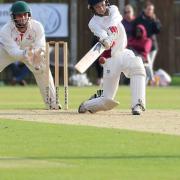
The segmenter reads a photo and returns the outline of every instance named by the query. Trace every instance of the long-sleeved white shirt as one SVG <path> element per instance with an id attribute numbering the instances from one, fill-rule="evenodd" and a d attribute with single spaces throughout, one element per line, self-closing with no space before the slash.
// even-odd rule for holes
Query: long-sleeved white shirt
<path id="1" fill-rule="evenodd" d="M 127 38 L 126 33 L 124 27 L 121 22 L 122 21 L 122 17 L 119 11 L 117 6 L 113 5 L 112 5 L 108 7 L 109 9 L 109 15 L 107 16 L 100 16 L 94 15 L 91 19 L 89 23 L 89 27 L 91 31 L 92 31 L 94 35 L 100 38 L 100 40 L 102 40 L 109 36 L 108 33 L 108 31 L 109 27 L 114 26 L 116 26 L 117 27 L 119 32 L 115 39 L 115 44 L 112 48 L 112 54 L 118 50 L 119 51 L 121 51 L 126 48 L 127 44 Z"/>
<path id="2" fill-rule="evenodd" d="M 34 48 L 41 48 L 45 50 L 45 36 L 44 29 L 41 23 L 35 20 L 31 19 L 30 19 L 28 23 L 28 26 L 26 32 L 24 33 L 19 32 L 16 27 L 13 21 L 10 21 L 1 28 L 0 33 L 0 43 L 10 56 L 18 60 L 22 60 L 24 57 L 24 49 L 31 46 Z"/>

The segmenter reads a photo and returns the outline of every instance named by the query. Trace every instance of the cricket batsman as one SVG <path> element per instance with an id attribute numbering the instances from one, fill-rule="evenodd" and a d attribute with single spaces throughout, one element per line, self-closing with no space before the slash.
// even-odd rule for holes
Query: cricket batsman
<path id="1" fill-rule="evenodd" d="M 146 76 L 144 66 L 141 58 L 136 56 L 131 50 L 126 49 L 127 43 L 127 39 L 126 35 L 125 30 L 121 22 L 122 18 L 118 9 L 116 5 L 110 5 L 107 0 L 88 0 L 88 4 L 89 8 L 94 14 L 92 18 L 89 23 L 89 27 L 93 34 L 98 37 L 100 42 L 103 44 L 106 49 L 105 53 L 100 56 L 100 62 L 103 62 L 103 92 L 101 96 L 96 95 L 92 98 L 82 103 L 79 107 L 78 113 L 82 113 L 89 112 L 94 113 L 100 111 L 104 111 L 112 109 L 120 103 L 114 100 L 116 93 L 118 89 L 120 77 L 122 71 L 126 76 L 130 78 L 130 84 L 132 99 L 131 106 L 133 115 L 140 115 L 145 109 L 145 78 Z"/>
<path id="2" fill-rule="evenodd" d="M 31 18 L 31 12 L 29 7 L 27 3 L 23 1 L 17 1 L 11 6 L 10 10 L 11 20 L 4 25 L 0 31 L 0 72 L 6 67 L 10 64 L 18 60 L 22 62 L 30 69 L 33 74 L 40 89 L 41 94 L 44 100 L 47 109 L 60 109 L 60 105 L 58 106 L 56 105 L 55 94 L 55 89 L 53 80 L 52 75 L 49 68 L 49 82 L 47 79 L 45 56 L 45 49 L 46 45 L 44 29 L 41 23 Z M 49 97 L 51 101 L 47 101 L 46 92 L 47 85 L 50 90 Z"/>

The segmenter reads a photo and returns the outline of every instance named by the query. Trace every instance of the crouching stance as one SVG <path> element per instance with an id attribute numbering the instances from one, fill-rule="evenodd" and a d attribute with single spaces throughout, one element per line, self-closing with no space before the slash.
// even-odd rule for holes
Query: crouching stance
<path id="1" fill-rule="evenodd" d="M 0 32 L 0 72 L 6 67 L 10 64 L 17 60 L 22 62 L 31 70 L 35 77 L 37 83 L 40 89 L 41 94 L 44 100 L 47 109 L 58 109 L 61 107 L 56 105 L 55 93 L 55 89 L 53 79 L 50 70 L 49 80 L 47 80 L 46 70 L 45 53 L 45 48 L 46 46 L 44 29 L 41 23 L 35 20 L 31 19 L 31 12 L 29 7 L 27 3 L 23 1 L 16 1 L 12 6 L 10 10 L 11 16 L 11 20 L 6 24 L 2 28 Z M 50 91 L 49 95 L 52 102 L 46 102 L 47 97 L 46 96 L 46 91 L 48 85 Z M 49 82 L 49 84 L 46 83 Z"/>
<path id="2" fill-rule="evenodd" d="M 131 50 L 126 49 L 127 43 L 127 39 L 126 35 L 125 30 L 121 22 L 122 18 L 118 9 L 115 5 L 109 5 L 108 0 L 88 0 L 89 8 L 94 12 L 94 16 L 92 18 L 89 23 L 89 27 L 93 34 L 99 38 L 99 40 L 104 46 L 107 50 L 101 56 L 106 60 L 103 66 L 103 93 L 99 96 L 97 96 L 86 101 L 81 104 L 78 111 L 81 113 L 89 112 L 94 113 L 99 111 L 103 111 L 110 110 L 117 106 L 119 103 L 114 100 L 116 93 L 118 89 L 119 81 L 121 72 L 123 72 L 126 76 L 130 78 L 130 84 L 132 99 L 131 108 L 132 106 L 132 115 L 140 115 L 143 110 L 145 110 L 145 79 L 146 75 L 142 60 L 141 58 L 135 56 Z"/>

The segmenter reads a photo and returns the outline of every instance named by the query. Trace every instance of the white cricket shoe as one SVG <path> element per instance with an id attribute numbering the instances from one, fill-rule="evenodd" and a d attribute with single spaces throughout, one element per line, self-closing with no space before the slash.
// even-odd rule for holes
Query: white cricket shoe
<path id="1" fill-rule="evenodd" d="M 81 103 L 78 109 L 78 113 L 85 113 L 89 110 L 86 110 L 85 106 L 84 108 L 84 103 Z"/>
<path id="2" fill-rule="evenodd" d="M 139 103 L 135 105 L 132 109 L 132 114 L 135 115 L 141 115 L 142 111 L 145 111 L 145 108 L 141 100 L 139 98 L 138 102 L 139 100 Z"/>
<path id="3" fill-rule="evenodd" d="M 142 107 L 140 105 L 136 105 L 133 109 L 132 107 L 132 114 L 135 115 L 141 115 L 142 111 Z"/>

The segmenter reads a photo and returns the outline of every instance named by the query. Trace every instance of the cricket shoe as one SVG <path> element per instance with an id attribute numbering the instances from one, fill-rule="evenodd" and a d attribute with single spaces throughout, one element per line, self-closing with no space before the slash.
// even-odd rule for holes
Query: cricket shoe
<path id="1" fill-rule="evenodd" d="M 145 111 L 144 105 L 143 105 L 141 100 L 139 100 L 139 103 L 135 105 L 132 109 L 132 114 L 135 115 L 141 115 L 142 111 Z"/>
<path id="2" fill-rule="evenodd" d="M 81 103 L 78 109 L 78 113 L 86 113 L 88 110 L 85 108 L 84 103 Z"/>
<path id="3" fill-rule="evenodd" d="M 103 95 L 103 91 L 104 90 L 101 89 L 97 90 L 96 94 L 92 95 L 88 100 L 94 99 L 102 96 Z"/>
<path id="4" fill-rule="evenodd" d="M 59 103 L 58 105 L 51 106 L 51 108 L 49 109 L 54 110 L 58 110 L 62 109 L 62 107 Z"/>
<path id="5" fill-rule="evenodd" d="M 84 105 L 84 103 L 81 103 L 78 109 L 78 113 L 84 113 L 88 112 L 93 114 L 94 112 L 91 111 L 86 109 Z"/>
<path id="6" fill-rule="evenodd" d="M 62 106 L 59 104 L 47 104 L 46 107 L 47 110 L 58 110 L 62 109 Z"/>
<path id="7" fill-rule="evenodd" d="M 132 110 L 132 114 L 135 115 L 141 115 L 142 111 L 142 109 L 140 105 L 136 105 Z"/>

